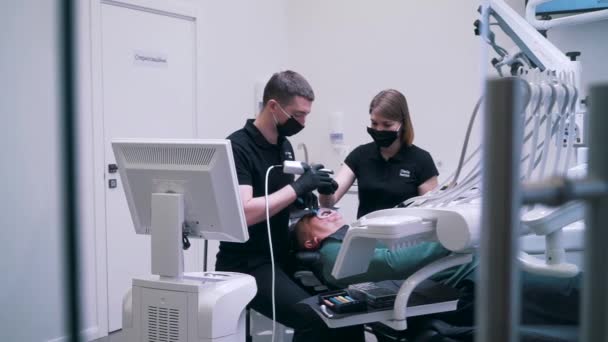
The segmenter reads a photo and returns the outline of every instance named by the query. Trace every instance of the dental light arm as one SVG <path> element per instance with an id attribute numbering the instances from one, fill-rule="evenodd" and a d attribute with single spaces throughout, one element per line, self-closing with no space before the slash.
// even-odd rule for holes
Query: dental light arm
<path id="1" fill-rule="evenodd" d="M 540 20 L 536 19 L 536 8 L 543 3 L 551 1 L 552 0 L 529 0 L 526 7 L 526 20 L 534 27 L 539 30 L 547 30 L 559 26 L 564 26 L 581 24 L 601 20 L 608 20 L 608 10 L 603 10 L 586 13 L 578 14 L 561 18 L 546 20 Z"/>
<path id="2" fill-rule="evenodd" d="M 570 61 L 568 57 L 543 36 L 539 32 L 502 0 L 492 0 L 487 5 L 483 5 L 482 10 L 482 23 L 485 28 L 489 29 L 490 16 L 494 18 L 500 27 L 513 41 L 524 54 L 530 60 L 542 71 L 548 70 L 557 71 L 573 71 L 580 76 L 580 67 L 577 63 Z"/>
<path id="3" fill-rule="evenodd" d="M 481 14 L 482 28 L 484 36 L 493 37 L 494 33 L 490 32 L 490 18 L 494 19 L 500 28 L 518 47 L 513 51 L 508 51 L 507 55 L 499 54 L 501 59 L 495 66 L 511 65 L 521 53 L 552 80 L 541 85 L 539 98 L 544 103 L 549 100 L 546 110 L 546 125 L 545 140 L 541 152 L 540 178 L 543 178 L 551 145 L 550 141 L 554 134 L 561 139 L 554 152 L 557 153 L 551 173 L 556 174 L 560 173 L 561 141 L 568 121 L 570 136 L 575 113 L 578 113 L 578 101 L 580 85 L 581 66 L 579 62 L 572 61 L 540 33 L 536 29 L 548 29 L 555 26 L 580 23 L 608 17 L 608 11 L 594 12 L 600 14 L 580 15 L 549 21 L 536 21 L 536 6 L 549 0 L 530 0 L 526 9 L 526 19 L 523 18 L 502 0 L 491 0 L 482 6 Z M 576 275 L 579 271 L 575 265 L 566 263 L 562 237 L 563 233 L 562 228 L 570 223 L 582 219 L 583 207 L 578 203 L 572 203 L 556 208 L 536 206 L 530 211 L 522 213 L 522 234 L 545 235 L 546 245 L 545 261 L 522 252 L 519 258 L 522 266 L 525 270 L 539 274 L 561 277 L 570 277 Z M 536 143 L 533 138 L 532 157 L 527 175 L 529 179 L 536 164 Z M 568 155 L 571 145 L 565 150 L 566 168 L 569 161 Z M 542 99 L 550 94 L 551 99 Z M 541 128 L 538 121 L 535 129 Z M 572 143 L 572 139 L 568 137 L 568 143 Z M 557 128 L 557 132 L 552 131 Z"/>

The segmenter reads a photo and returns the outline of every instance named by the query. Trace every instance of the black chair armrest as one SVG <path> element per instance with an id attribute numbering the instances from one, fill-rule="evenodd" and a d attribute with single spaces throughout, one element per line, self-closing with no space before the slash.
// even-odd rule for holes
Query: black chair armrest
<path id="1" fill-rule="evenodd" d="M 295 253 L 295 257 L 299 264 L 303 266 L 308 267 L 312 266 L 317 263 L 320 259 L 320 253 L 316 251 L 300 251 L 302 252 L 297 252 Z"/>

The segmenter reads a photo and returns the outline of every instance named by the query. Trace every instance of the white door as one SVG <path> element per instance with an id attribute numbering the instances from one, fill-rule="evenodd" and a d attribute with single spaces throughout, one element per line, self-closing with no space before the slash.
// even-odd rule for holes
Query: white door
<path id="1" fill-rule="evenodd" d="M 118 174 L 108 172 L 108 165 L 115 162 L 110 143 L 113 138 L 191 138 L 196 137 L 196 65 L 195 61 L 196 49 L 195 19 L 159 10 L 153 10 L 111 2 L 101 4 L 101 31 L 102 97 L 104 132 L 106 180 L 105 200 L 106 210 L 109 332 L 121 328 L 122 298 L 130 287 L 133 276 L 150 275 L 150 236 L 136 235 L 133 226 Z M 202 270 L 202 261 L 199 254 L 200 243 L 193 243 L 193 247 L 186 253 L 185 267 L 189 270 Z M 111 180 L 117 180 L 117 187 L 110 188 Z"/>

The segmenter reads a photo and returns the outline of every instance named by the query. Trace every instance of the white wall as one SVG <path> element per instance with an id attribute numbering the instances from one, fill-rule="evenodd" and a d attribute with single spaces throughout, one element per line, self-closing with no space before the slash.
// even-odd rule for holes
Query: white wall
<path id="1" fill-rule="evenodd" d="M 0 20 L 2 27 L 0 31 L 0 93 L 0 117 L 2 121 L 0 139 L 0 181 L 3 193 L 0 208 L 0 272 L 2 280 L 0 284 L 0 341 L 42 341 L 63 335 L 65 331 L 64 285 L 62 196 L 61 174 L 63 166 L 61 162 L 61 126 L 58 96 L 61 90 L 57 68 L 59 64 L 57 1 L 2 1 L 0 5 Z"/>
<path id="2" fill-rule="evenodd" d="M 335 111 L 344 111 L 345 142 L 352 148 L 371 141 L 365 129 L 369 122 L 369 102 L 381 89 L 394 88 L 403 92 L 408 101 L 415 132 L 415 143 L 432 154 L 442 176 L 447 176 L 456 166 L 468 119 L 480 93 L 481 73 L 479 65 L 481 50 L 480 39 L 473 34 L 473 23 L 478 17 L 475 1 L 402 1 L 396 0 L 362 1 L 338 0 L 332 1 L 312 0 L 308 1 L 289 1 L 288 13 L 289 47 L 289 65 L 309 79 L 317 97 L 305 130 L 292 140 L 308 144 L 311 159 L 337 170 L 342 160 L 329 146 L 329 114 Z M 351 216 L 356 200 L 349 199 L 347 216 Z"/>
<path id="3" fill-rule="evenodd" d="M 289 48 L 289 64 L 310 80 L 317 96 L 306 130 L 295 139 L 308 143 L 312 159 L 325 162 L 336 169 L 340 162 L 328 148 L 328 117 L 331 112 L 344 111 L 346 142 L 353 147 L 371 141 L 365 129 L 369 122 L 368 108 L 372 97 L 383 88 L 395 88 L 403 92 L 408 101 L 415 130 L 415 144 L 431 152 L 436 162 L 442 162 L 441 171 L 450 170 L 457 162 L 458 148 L 463 139 L 467 119 L 480 92 L 480 43 L 478 37 L 474 36 L 472 23 L 477 18 L 476 5 L 472 2 L 450 1 L 404 1 L 392 0 L 370 1 L 331 1 L 315 0 L 311 1 L 290 1 L 288 10 Z"/>
<path id="4" fill-rule="evenodd" d="M 593 84 L 601 82 L 605 83 L 608 82 L 608 68 L 607 64 L 608 58 L 608 19 L 604 21 L 586 24 L 570 28 L 566 27 L 553 29 L 548 32 L 548 39 L 564 52 L 573 51 L 581 51 L 580 60 L 583 66 L 582 79 L 584 94 L 588 94 L 588 87 Z"/>
<path id="5" fill-rule="evenodd" d="M 200 41 L 202 53 L 199 67 L 203 67 L 204 87 L 200 93 L 203 108 L 199 114 L 199 134 L 201 138 L 223 138 L 245 124 L 245 118 L 254 118 L 254 89 L 256 82 L 266 82 L 273 73 L 285 68 L 287 61 L 286 5 L 284 0 L 263 0 L 259 1 L 234 0 L 230 1 L 200 1 L 202 17 L 200 21 L 204 26 L 204 35 Z"/>

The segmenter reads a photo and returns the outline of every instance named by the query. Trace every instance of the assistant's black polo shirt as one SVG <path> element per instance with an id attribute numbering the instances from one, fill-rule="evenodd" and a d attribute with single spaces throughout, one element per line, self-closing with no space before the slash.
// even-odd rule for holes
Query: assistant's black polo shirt
<path id="1" fill-rule="evenodd" d="M 358 183 L 358 190 L 359 204 L 357 218 L 377 210 L 392 208 L 410 198 L 418 195 L 418 187 L 432 177 L 438 175 L 438 171 L 430 154 L 426 151 L 414 145 L 408 146 L 403 145 L 396 155 L 386 160 L 382 156 L 376 144 L 372 142 L 355 148 L 345 159 L 345 163 L 354 173 Z"/>
<path id="2" fill-rule="evenodd" d="M 231 142 L 239 185 L 251 185 L 253 190 L 253 197 L 264 197 L 265 175 L 269 166 L 282 164 L 283 160 L 293 160 L 294 152 L 290 142 L 283 137 L 279 137 L 276 145 L 269 143 L 254 124 L 254 119 L 249 119 L 243 128 L 232 133 L 228 138 Z M 221 242 L 217 258 L 219 262 L 229 263 L 242 262 L 250 258 L 256 259 L 269 257 L 269 248 L 266 221 L 258 223 L 248 227 L 249 235 L 249 240 L 244 243 Z M 289 210 L 288 207 L 270 218 L 274 254 L 277 261 L 284 257 L 288 251 L 288 232 Z M 295 176 L 288 174 L 284 174 L 280 168 L 275 168 L 270 172 L 268 193 L 271 194 L 293 182 Z"/>

